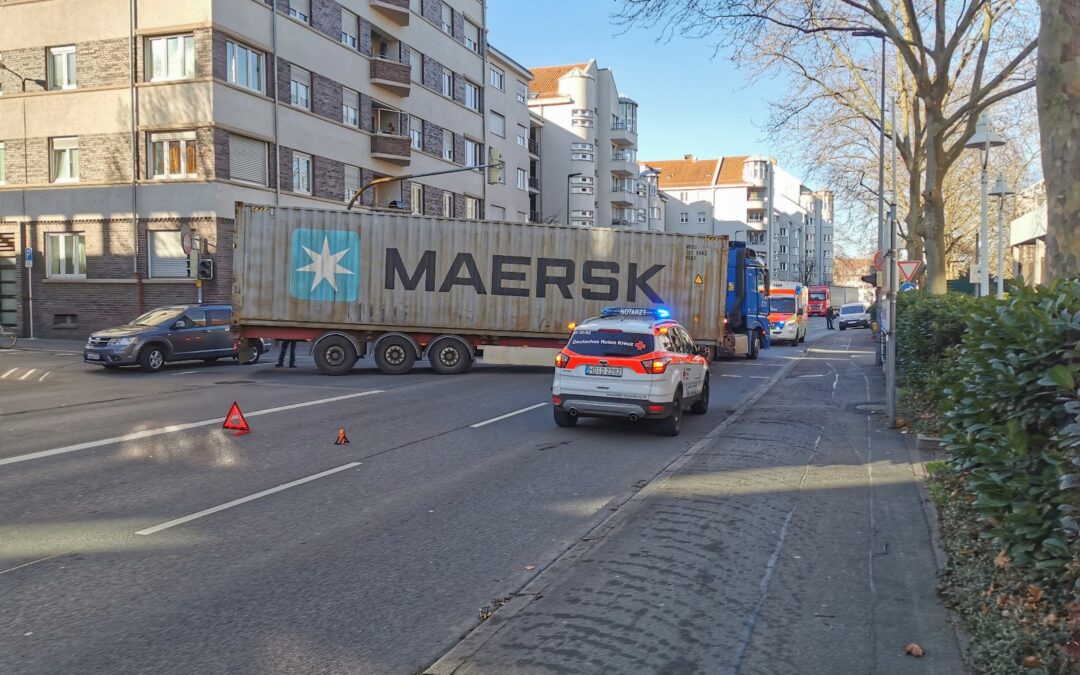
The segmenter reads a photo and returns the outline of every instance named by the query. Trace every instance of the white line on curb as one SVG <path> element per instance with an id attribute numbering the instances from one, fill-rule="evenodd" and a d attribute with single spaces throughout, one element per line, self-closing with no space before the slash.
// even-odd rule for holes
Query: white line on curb
<path id="1" fill-rule="evenodd" d="M 344 465 L 318 473 L 296 480 L 213 507 L 179 518 L 162 523 L 136 532 L 137 535 L 149 535 L 214 513 L 225 510 L 256 499 L 327 476 L 358 466 L 360 462 L 351 462 Z"/>
<path id="2" fill-rule="evenodd" d="M 220 424 L 223 418 L 219 417 L 211 419 L 134 432 L 121 436 L 98 440 L 6 458 L 0 459 L 0 465 L 22 462 L 122 442 L 141 439 L 184 430 Z M 304 402 L 244 413 L 245 418 L 253 417 L 356 398 L 385 392 L 381 390 L 371 390 L 346 395 Z"/>
<path id="3" fill-rule="evenodd" d="M 504 419 L 548 405 L 548 403 L 544 402 L 502 415 L 482 422 L 471 425 L 471 428 L 478 428 L 500 421 Z"/>

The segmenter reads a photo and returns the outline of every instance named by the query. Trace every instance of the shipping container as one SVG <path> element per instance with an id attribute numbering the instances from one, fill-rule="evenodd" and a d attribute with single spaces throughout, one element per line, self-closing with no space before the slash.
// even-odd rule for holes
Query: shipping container
<path id="1" fill-rule="evenodd" d="M 233 331 L 243 341 L 260 336 L 310 340 L 319 370 L 333 375 L 349 371 L 357 358 L 372 353 L 380 369 L 392 373 L 408 372 L 416 360 L 427 356 L 438 372 L 462 372 L 481 351 L 486 362 L 546 365 L 569 335 L 568 324 L 598 315 L 604 306 L 665 307 L 702 345 L 715 347 L 723 336 L 728 242 L 722 237 L 520 223 L 460 220 L 393 213 L 262 206 L 237 203 L 234 245 Z"/>

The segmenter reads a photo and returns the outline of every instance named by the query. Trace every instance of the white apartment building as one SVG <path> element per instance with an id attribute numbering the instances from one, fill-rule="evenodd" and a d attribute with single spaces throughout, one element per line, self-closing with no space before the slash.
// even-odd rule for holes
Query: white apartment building
<path id="1" fill-rule="evenodd" d="M 674 232 L 727 235 L 733 239 L 746 241 L 768 265 L 774 280 L 801 280 L 813 283 L 831 282 L 833 263 L 833 196 L 829 190 L 811 191 L 797 178 L 778 166 L 775 159 L 758 156 L 739 156 L 700 160 L 690 154 L 677 160 L 648 161 L 647 165 L 659 171 L 660 190 L 667 197 L 665 223 L 667 231 Z"/>
<path id="2" fill-rule="evenodd" d="M 508 56 L 488 45 L 488 75 L 485 86 L 485 106 L 487 113 L 486 139 L 488 147 L 498 150 L 504 164 L 502 183 L 487 185 L 485 217 L 492 220 L 506 220 L 516 222 L 529 222 L 540 191 L 539 164 L 539 146 L 532 140 L 535 134 L 533 127 L 543 125 L 534 121 L 528 105 L 528 88 L 533 74 Z"/>
<path id="3" fill-rule="evenodd" d="M 232 225 L 235 201 L 341 209 L 360 186 L 377 177 L 432 172 L 484 163 L 486 135 L 483 101 L 488 79 L 484 0 L 135 0 L 22 0 L 0 4 L 0 320 L 26 334 L 32 301 L 34 334 L 43 337 L 82 337 L 94 330 L 129 320 L 146 308 L 179 302 L 230 300 Z M 405 208 L 422 214 L 485 218 L 486 180 L 481 171 L 463 172 L 384 184 L 364 194 L 363 204 Z M 181 246 L 183 229 L 200 239 L 200 256 L 214 260 L 215 277 L 198 287 Z M 499 205 L 518 216 L 528 199 Z M 511 138 L 527 110 L 507 118 Z M 25 266 L 21 252 L 31 248 L 37 264 Z M 516 88 L 520 70 L 506 77 Z"/>
<path id="4" fill-rule="evenodd" d="M 540 220 L 584 226 L 614 226 L 646 229 L 649 212 L 644 207 L 644 191 L 640 185 L 637 159 L 638 105 L 631 98 L 619 95 L 611 69 L 598 67 L 594 59 L 585 63 L 534 68 L 530 89 L 529 107 L 543 120 L 540 215 Z"/>

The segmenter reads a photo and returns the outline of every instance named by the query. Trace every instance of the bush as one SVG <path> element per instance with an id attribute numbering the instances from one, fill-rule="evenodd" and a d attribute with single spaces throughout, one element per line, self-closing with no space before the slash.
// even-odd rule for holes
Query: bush
<path id="1" fill-rule="evenodd" d="M 1037 573 L 1062 580 L 1076 574 L 1076 537 L 1068 526 L 1077 491 L 1066 490 L 1080 438 L 1080 427 L 1077 423 L 1080 375 L 1080 279 L 1032 289 L 1013 283 L 1007 302 L 975 302 L 961 345 L 953 348 L 948 368 L 928 376 L 943 384 L 949 429 L 944 441 L 955 468 L 964 478 L 987 534 L 1016 564 L 1032 566 Z M 944 344 L 938 336 L 927 336 L 926 347 Z"/>
<path id="2" fill-rule="evenodd" d="M 944 431 L 942 408 L 946 400 L 944 389 L 947 382 L 944 374 L 950 367 L 952 356 L 951 348 L 959 345 L 965 332 L 970 315 L 977 304 L 985 302 L 964 294 L 931 295 L 921 290 L 899 294 L 897 309 L 897 383 L 900 393 L 898 401 L 901 414 L 920 431 L 935 433 Z"/>

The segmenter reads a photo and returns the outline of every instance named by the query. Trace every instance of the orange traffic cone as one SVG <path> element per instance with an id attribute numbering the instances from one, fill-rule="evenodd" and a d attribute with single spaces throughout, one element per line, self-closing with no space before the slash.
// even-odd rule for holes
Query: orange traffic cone
<path id="1" fill-rule="evenodd" d="M 345 433 L 344 428 L 340 428 L 338 434 L 337 439 L 334 444 L 337 445 L 349 444 L 350 442 Z"/>

